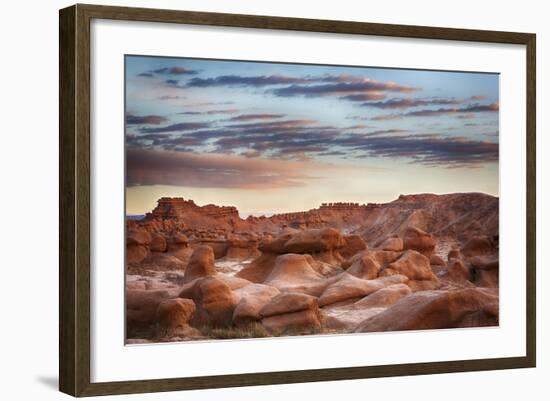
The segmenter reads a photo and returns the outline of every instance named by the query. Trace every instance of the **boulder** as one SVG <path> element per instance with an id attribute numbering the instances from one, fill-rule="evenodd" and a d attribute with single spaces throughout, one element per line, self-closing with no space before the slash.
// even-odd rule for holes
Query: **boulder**
<path id="1" fill-rule="evenodd" d="M 270 253 L 264 253 L 255 259 L 248 265 L 241 269 L 236 275 L 238 277 L 243 278 L 255 283 L 263 283 L 272 271 L 275 264 L 275 261 L 278 255 Z"/>
<path id="2" fill-rule="evenodd" d="M 450 281 L 457 283 L 463 283 L 467 281 L 471 281 L 471 273 L 469 268 L 464 264 L 462 260 L 458 259 L 451 259 L 448 263 L 446 269 L 441 276 L 441 278 Z"/>
<path id="3" fill-rule="evenodd" d="M 412 294 L 412 292 L 408 285 L 400 283 L 402 284 L 395 284 L 381 289 L 369 295 L 354 303 L 354 307 L 369 308 L 377 308 L 388 307 L 402 298 Z"/>
<path id="4" fill-rule="evenodd" d="M 259 312 L 261 317 L 267 317 L 301 311 L 311 309 L 318 309 L 318 302 L 316 297 L 301 293 L 283 292 L 271 299 Z"/>
<path id="5" fill-rule="evenodd" d="M 348 273 L 344 273 L 335 281 L 329 284 L 319 298 L 319 305 L 322 307 L 340 302 L 364 297 L 380 289 L 390 285 L 407 282 L 407 277 L 400 275 L 395 275 L 374 280 L 364 280 L 356 277 Z"/>
<path id="6" fill-rule="evenodd" d="M 153 253 L 143 260 L 142 264 L 146 265 L 149 268 L 157 270 L 180 270 L 182 271 L 186 269 L 186 264 L 180 259 L 172 255 L 164 253 Z"/>
<path id="7" fill-rule="evenodd" d="M 236 236 L 233 236 L 228 239 L 227 243 L 228 245 L 227 252 L 225 256 L 226 259 L 242 260 L 251 259 L 259 256 L 261 254 L 258 250 L 258 240 L 255 238 L 248 238 Z"/>
<path id="8" fill-rule="evenodd" d="M 164 236 L 156 234 L 152 238 L 152 240 L 150 246 L 150 250 L 153 252 L 165 252 L 167 249 L 167 242 Z"/>
<path id="9" fill-rule="evenodd" d="M 257 321 L 261 320 L 260 310 L 271 301 L 271 299 L 280 293 L 279 289 L 262 284 L 250 284 L 250 285 L 242 287 L 234 291 L 234 294 L 240 299 L 233 313 L 233 323 L 238 327 L 247 326 Z"/>
<path id="10" fill-rule="evenodd" d="M 197 279 L 183 286 L 182 290 L 179 294 L 180 298 L 188 298 L 194 300 L 196 307 L 196 312 L 191 322 L 193 326 L 198 327 L 204 326 L 211 327 L 225 327 L 231 324 L 234 310 L 239 301 L 239 297 L 235 295 L 229 286 L 222 280 L 215 276 L 210 276 Z"/>
<path id="11" fill-rule="evenodd" d="M 412 280 L 432 280 L 436 279 L 430 267 L 430 260 L 422 254 L 414 250 L 409 249 L 403 253 L 401 257 L 387 266 L 381 274 L 384 276 L 394 274 L 400 274 L 405 276 Z"/>
<path id="12" fill-rule="evenodd" d="M 157 333 L 157 337 L 172 337 L 180 334 L 184 334 L 189 331 L 189 323 L 195 312 L 196 308 L 194 302 L 189 299 L 174 298 L 176 299 L 168 299 L 161 302 L 159 304 L 156 311 Z"/>
<path id="13" fill-rule="evenodd" d="M 310 255 L 293 254 L 291 253 L 278 256 L 275 261 L 274 267 L 263 283 L 276 288 L 282 291 L 293 292 L 300 292 L 317 296 L 323 291 L 326 286 L 326 279 L 311 266 L 314 262 Z"/>
<path id="14" fill-rule="evenodd" d="M 276 238 L 270 241 L 267 241 L 261 244 L 258 249 L 263 253 L 276 254 L 281 254 L 285 253 L 285 246 L 286 242 L 292 238 L 293 233 L 285 233 L 280 235 Z"/>
<path id="15" fill-rule="evenodd" d="M 151 236 L 147 231 L 143 230 L 131 230 L 127 232 L 126 241 L 126 263 L 140 263 L 146 258 L 149 253 L 148 248 L 152 240 Z"/>
<path id="16" fill-rule="evenodd" d="M 414 250 L 420 253 L 429 258 L 430 258 L 434 251 L 436 243 L 432 236 L 424 231 L 418 228 L 414 227 L 409 227 L 404 231 L 403 238 L 403 248 L 407 250 Z"/>
<path id="17" fill-rule="evenodd" d="M 363 251 L 367 249 L 367 245 L 361 236 L 357 235 L 348 235 L 344 237 L 344 245 L 339 251 L 340 255 L 345 259 L 348 259 L 359 252 Z"/>
<path id="18" fill-rule="evenodd" d="M 314 333 L 321 329 L 321 324 L 319 311 L 309 309 L 296 312 L 279 315 L 275 315 L 261 319 L 262 326 L 273 335 L 290 335 Z"/>
<path id="19" fill-rule="evenodd" d="M 418 292 L 403 298 L 391 306 L 383 312 L 364 321 L 357 327 L 356 332 L 371 332 L 451 328 L 458 327 L 468 315 L 483 311 L 486 306 L 498 302 L 498 297 L 487 291 L 473 288 L 459 290 L 443 291 L 428 291 Z"/>
<path id="20" fill-rule="evenodd" d="M 140 290 L 126 290 L 126 314 L 127 336 L 132 338 L 137 332 L 149 331 L 154 323 L 156 322 L 156 312 L 159 304 L 170 297 L 170 293 L 165 290 L 156 290 L 152 291 Z"/>
<path id="21" fill-rule="evenodd" d="M 356 277 L 364 279 L 373 279 L 377 277 L 382 267 L 374 257 L 368 252 L 363 252 L 360 257 L 355 258 L 351 266 L 347 268 L 346 272 Z"/>
<path id="22" fill-rule="evenodd" d="M 377 247 L 378 249 L 386 251 L 395 251 L 397 252 L 402 251 L 404 246 L 403 241 L 400 237 L 396 235 L 393 235 L 388 237 L 381 241 L 381 242 Z"/>
<path id="23" fill-rule="evenodd" d="M 474 284 L 479 287 L 492 288 L 499 288 L 499 269 L 485 270 L 479 270 L 475 269 L 475 275 Z"/>
<path id="24" fill-rule="evenodd" d="M 309 253 L 324 252 L 342 248 L 345 244 L 344 238 L 342 236 L 338 231 L 332 228 L 324 228 L 322 229 L 314 229 L 301 231 L 295 234 L 285 243 L 284 247 L 285 253 Z"/>
<path id="25" fill-rule="evenodd" d="M 487 236 L 474 236 L 467 241 L 461 249 L 461 253 L 467 257 L 470 257 L 487 254 L 493 252 L 493 246 L 490 240 Z"/>
<path id="26" fill-rule="evenodd" d="M 198 246 L 194 250 L 188 265 L 185 270 L 184 283 L 187 283 L 201 277 L 211 276 L 217 273 L 214 264 L 214 253 L 211 247 L 207 246 Z"/>

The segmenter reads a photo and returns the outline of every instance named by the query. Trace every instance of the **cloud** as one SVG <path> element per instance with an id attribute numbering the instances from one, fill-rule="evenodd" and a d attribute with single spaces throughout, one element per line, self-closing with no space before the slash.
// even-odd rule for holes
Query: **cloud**
<path id="1" fill-rule="evenodd" d="M 396 158 L 396 157 L 409 159 L 414 163 L 425 165 L 452 168 L 478 167 L 484 164 L 498 161 L 499 155 L 498 143 L 472 140 L 460 137 L 447 137 L 435 134 L 423 135 L 387 136 L 374 136 L 355 149 L 365 151 L 372 156 Z"/>
<path id="2" fill-rule="evenodd" d="M 187 97 L 183 96 L 182 96 L 165 95 L 157 97 L 157 100 L 174 100 L 187 99 Z"/>
<path id="3" fill-rule="evenodd" d="M 370 120 L 375 121 L 388 121 L 401 119 L 403 116 L 400 114 L 388 114 L 386 115 L 380 115 L 370 118 Z"/>
<path id="4" fill-rule="evenodd" d="M 397 109 L 410 108 L 422 106 L 441 105 L 450 105 L 463 103 L 465 101 L 462 99 L 446 98 L 403 98 L 394 98 L 381 102 L 368 102 L 362 103 L 362 106 L 375 108 L 382 109 Z"/>
<path id="5" fill-rule="evenodd" d="M 167 84 L 169 86 L 173 86 L 177 87 L 179 83 L 179 80 L 173 79 L 167 79 L 166 81 L 165 79 L 165 84 Z"/>
<path id="6" fill-rule="evenodd" d="M 268 120 L 281 118 L 285 116 L 284 114 L 262 113 L 264 114 L 244 114 L 234 117 L 230 118 L 229 121 L 242 121 L 263 120 Z"/>
<path id="7" fill-rule="evenodd" d="M 148 73 L 152 73 L 164 75 L 194 75 L 198 74 L 198 71 L 185 68 L 183 67 L 176 66 L 172 67 L 167 67 L 154 70 L 148 72 Z"/>
<path id="8" fill-rule="evenodd" d="M 403 115 L 408 116 L 417 116 L 426 117 L 446 115 L 450 115 L 460 113 L 466 113 L 489 112 L 499 112 L 499 107 L 498 103 L 493 103 L 487 105 L 475 104 L 460 108 L 443 108 L 432 110 L 422 110 L 410 112 Z"/>
<path id="9" fill-rule="evenodd" d="M 167 118 L 162 116 L 156 115 L 137 116 L 130 114 L 126 114 L 126 125 L 135 125 L 139 124 L 146 125 L 158 125 L 163 122 L 167 121 Z"/>
<path id="10" fill-rule="evenodd" d="M 136 75 L 139 77 L 142 77 L 151 78 L 155 76 L 151 73 L 147 72 L 144 72 Z"/>
<path id="11" fill-rule="evenodd" d="M 297 85 L 297 84 L 271 90 L 274 95 L 284 97 L 302 96 L 307 97 L 332 96 L 343 96 L 355 94 L 389 92 L 397 92 L 408 93 L 417 91 L 420 89 L 405 85 L 401 85 L 393 82 L 385 82 L 372 80 L 365 78 L 361 81 L 343 82 L 325 84 L 305 85 Z"/>
<path id="12" fill-rule="evenodd" d="M 368 101 L 381 100 L 385 98 L 387 96 L 383 93 L 377 92 L 372 92 L 370 93 L 354 94 L 341 97 L 340 99 L 356 102 L 364 102 Z"/>
<path id="13" fill-rule="evenodd" d="M 183 152 L 176 152 L 149 150 L 128 149 L 126 154 L 127 186 L 164 185 L 211 188 L 269 189 L 274 188 L 304 186 L 307 181 L 320 178 L 319 174 L 325 171 L 343 168 L 328 164 L 316 162 L 305 162 L 274 160 L 217 154 L 202 154 Z"/>
<path id="14" fill-rule="evenodd" d="M 191 87 L 208 87 L 231 86 L 245 86 L 260 87 L 272 85 L 277 85 L 309 82 L 309 78 L 304 78 L 292 77 L 281 75 L 248 76 L 229 75 L 221 76 L 213 78 L 193 78 L 188 82 L 186 86 Z"/>
<path id="15" fill-rule="evenodd" d="M 169 132 L 184 131 L 195 130 L 203 128 L 206 128 L 210 126 L 210 124 L 205 122 L 190 122 L 188 123 L 178 123 L 162 127 L 154 128 L 143 128 L 139 129 L 139 132 L 144 133 L 160 133 Z"/>

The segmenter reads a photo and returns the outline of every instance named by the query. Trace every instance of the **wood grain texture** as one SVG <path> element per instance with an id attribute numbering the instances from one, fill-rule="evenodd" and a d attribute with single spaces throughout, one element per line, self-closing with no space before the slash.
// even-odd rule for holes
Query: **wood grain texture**
<path id="1" fill-rule="evenodd" d="M 536 247 L 536 161 L 536 88 L 536 39 L 534 34 L 354 22 L 180 11 L 87 5 L 76 5 L 60 11 L 60 114 L 60 191 L 59 196 L 60 222 L 60 291 L 59 295 L 60 323 L 59 355 L 60 361 L 60 390 L 74 396 L 84 396 L 228 387 L 396 376 L 534 367 L 536 362 L 535 253 Z M 525 45 L 527 50 L 527 248 L 526 272 L 527 276 L 527 304 L 526 345 L 527 353 L 524 357 L 360 367 L 340 368 L 198 377 L 116 382 L 90 383 L 90 115 L 90 22 L 91 18 L 220 26 L 398 37 L 516 44 Z"/>

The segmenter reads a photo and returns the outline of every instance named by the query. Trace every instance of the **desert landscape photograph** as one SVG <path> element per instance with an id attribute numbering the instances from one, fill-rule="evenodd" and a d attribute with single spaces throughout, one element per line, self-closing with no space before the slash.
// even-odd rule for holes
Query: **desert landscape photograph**
<path id="1" fill-rule="evenodd" d="M 499 74 L 426 70 L 146 56 L 125 56 L 125 159 L 126 163 L 125 248 L 126 344 L 244 339 L 287 336 L 336 335 L 413 330 L 464 329 L 499 325 Z"/>

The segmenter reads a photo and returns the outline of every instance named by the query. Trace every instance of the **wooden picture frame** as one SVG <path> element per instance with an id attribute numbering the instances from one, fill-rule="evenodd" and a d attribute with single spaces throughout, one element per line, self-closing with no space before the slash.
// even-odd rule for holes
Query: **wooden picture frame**
<path id="1" fill-rule="evenodd" d="M 149 9 L 86 5 L 79 4 L 60 10 L 59 22 L 60 32 L 59 108 L 60 134 L 60 199 L 59 203 L 60 223 L 59 362 L 59 387 L 62 392 L 75 396 L 80 396 L 167 391 L 351 379 L 534 367 L 536 362 L 536 279 L 535 264 L 536 230 L 535 224 L 536 208 L 536 154 L 535 124 L 536 120 L 535 57 L 536 39 L 535 34 L 338 21 Z M 526 49 L 527 98 L 526 140 L 527 144 L 526 245 L 526 356 L 517 357 L 358 367 L 353 367 L 196 377 L 92 383 L 90 379 L 91 345 L 90 322 L 90 212 L 90 23 L 91 19 L 101 19 L 250 28 L 382 36 L 405 38 L 433 39 L 525 45 Z"/>

